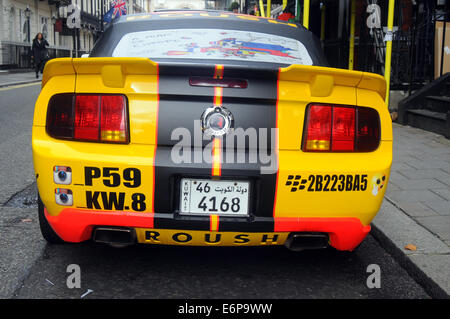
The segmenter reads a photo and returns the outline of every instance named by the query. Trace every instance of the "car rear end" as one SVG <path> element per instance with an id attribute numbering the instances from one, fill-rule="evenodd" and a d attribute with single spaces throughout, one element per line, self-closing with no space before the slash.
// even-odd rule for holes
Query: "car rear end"
<path id="1" fill-rule="evenodd" d="M 129 33 L 147 31 L 149 24 L 140 16 L 112 27 L 104 36 L 110 46 L 98 44 L 89 58 L 52 60 L 46 65 L 42 91 L 36 103 L 33 131 L 33 154 L 37 182 L 46 220 L 57 235 L 66 242 L 81 242 L 92 238 L 101 242 L 232 246 L 285 244 L 294 249 L 323 247 L 329 244 L 339 250 L 353 250 L 370 231 L 370 224 L 380 207 L 387 184 L 392 157 L 392 137 L 391 120 L 384 102 L 385 82 L 379 75 L 322 67 L 323 61 L 315 45 L 305 40 L 304 48 L 308 55 L 300 57 L 306 65 L 284 63 L 290 53 L 276 46 L 246 41 L 238 42 L 225 33 L 222 41 L 206 47 L 192 45 L 167 51 L 170 57 L 140 58 L 136 38 L 120 42 Z M 246 30 L 253 33 L 276 32 L 293 37 L 294 31 L 310 38 L 310 33 L 293 24 L 281 24 L 267 20 L 255 21 L 235 16 L 203 16 L 166 17 L 171 29 L 195 25 L 200 30 L 207 30 L 211 22 L 221 31 L 240 36 L 239 31 Z M 216 58 L 218 50 L 225 60 L 187 58 L 194 51 Z M 151 15 L 149 19 L 159 19 L 154 23 L 164 30 L 165 17 Z M 136 46 L 133 56 L 124 52 L 131 44 Z M 278 63 L 266 63 L 268 57 Z M 143 34 L 145 42 L 150 34 Z"/>

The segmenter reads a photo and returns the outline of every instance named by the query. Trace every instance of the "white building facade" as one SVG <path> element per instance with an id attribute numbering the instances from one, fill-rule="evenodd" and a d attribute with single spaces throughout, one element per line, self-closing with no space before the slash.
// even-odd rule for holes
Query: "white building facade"
<path id="1" fill-rule="evenodd" d="M 31 67 L 30 51 L 32 41 L 38 32 L 41 32 L 50 44 L 49 51 L 49 57 L 79 56 L 91 50 L 101 31 L 101 16 L 109 10 L 110 1 L 104 0 L 0 0 L 0 69 L 23 68 Z M 72 11 L 68 11 L 68 6 L 73 3 L 81 10 L 81 28 L 75 32 L 67 27 L 67 17 Z M 127 0 L 127 14 L 146 12 L 150 12 L 150 0 Z"/>

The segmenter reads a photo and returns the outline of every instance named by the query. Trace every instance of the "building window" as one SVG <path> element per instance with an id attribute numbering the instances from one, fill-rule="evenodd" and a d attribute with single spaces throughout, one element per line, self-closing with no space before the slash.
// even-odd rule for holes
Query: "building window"
<path id="1" fill-rule="evenodd" d="M 48 37 L 48 18 L 44 17 L 41 17 L 41 33 L 42 33 L 44 38 L 47 39 Z"/>
<path id="2" fill-rule="evenodd" d="M 25 20 L 23 24 L 22 31 L 22 37 L 24 42 L 30 42 L 29 35 L 29 31 L 28 31 L 30 26 L 29 25 L 29 20 Z"/>
<path id="3" fill-rule="evenodd" d="M 10 12 L 9 22 L 10 40 L 13 41 L 15 40 L 17 35 L 15 33 L 16 28 L 15 27 L 15 11 L 14 7 L 11 7 Z M 21 21 L 19 24 L 20 25 L 22 25 Z"/>
<path id="4" fill-rule="evenodd" d="M 22 38 L 23 42 L 31 42 L 31 28 L 30 21 L 33 21 L 33 14 L 28 8 L 25 10 L 21 10 L 20 15 L 21 24 L 21 28 Z M 27 16 L 28 13 L 28 18 Z"/>

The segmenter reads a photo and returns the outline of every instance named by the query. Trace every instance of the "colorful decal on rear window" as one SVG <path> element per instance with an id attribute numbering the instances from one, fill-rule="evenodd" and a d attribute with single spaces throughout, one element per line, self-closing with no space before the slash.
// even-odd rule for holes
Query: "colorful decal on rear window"
<path id="1" fill-rule="evenodd" d="M 246 31 L 215 29 L 170 29 L 168 30 L 154 30 L 129 33 L 123 36 L 112 53 L 113 57 L 138 57 L 185 59 L 209 59 L 232 60 L 290 64 L 312 65 L 312 60 L 305 46 L 297 40 L 290 38 L 264 33 Z"/>

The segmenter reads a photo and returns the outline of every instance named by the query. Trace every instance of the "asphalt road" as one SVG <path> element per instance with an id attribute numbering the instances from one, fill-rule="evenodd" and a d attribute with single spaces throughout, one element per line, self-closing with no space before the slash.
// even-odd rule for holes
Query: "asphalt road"
<path id="1" fill-rule="evenodd" d="M 84 298 L 427 298 L 426 294 L 390 256 L 386 254 L 373 238 L 369 237 L 354 255 L 330 250 L 292 252 L 282 247 L 229 248 L 213 247 L 135 246 L 119 249 L 91 243 L 79 245 L 50 245 L 46 247 L 44 254 L 32 269 L 30 275 L 14 296 L 20 298 L 79 298 L 89 289 L 94 291 Z M 369 264 L 379 264 L 381 271 L 381 288 L 369 289 L 366 285 L 367 275 L 366 271 Z M 81 288 L 67 289 L 66 281 L 69 275 L 66 271 L 69 264 L 78 264 L 81 270 Z"/>
<path id="2" fill-rule="evenodd" d="M 32 162 L 31 145 L 31 133 L 34 109 L 34 105 L 40 91 L 40 84 L 20 86 L 16 88 L 0 88 L 0 189 L 0 205 L 4 204 L 11 196 L 20 191 L 28 185 L 34 182 L 34 175 Z"/>
<path id="3" fill-rule="evenodd" d="M 88 291 L 93 290 L 83 298 L 428 298 L 427 294 L 370 235 L 355 253 L 342 253 L 331 249 L 314 251 L 292 252 L 282 247 L 239 247 L 235 248 L 205 247 L 135 246 L 119 249 L 92 243 L 56 245 L 47 245 L 39 234 L 35 209 L 32 160 L 30 147 L 31 127 L 34 101 L 40 89 L 36 85 L 0 91 L 0 228 L 0 298 L 79 298 Z M 81 270 L 81 288 L 68 289 L 66 282 L 69 275 L 66 267 L 71 264 L 78 264 Z M 381 270 L 381 288 L 368 289 L 367 284 L 367 266 L 377 264 Z"/>

